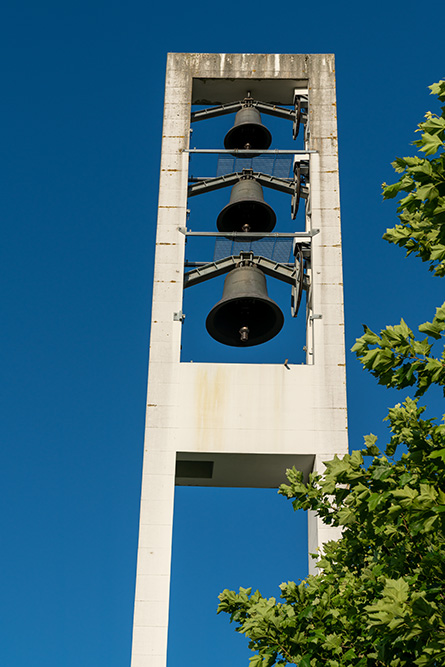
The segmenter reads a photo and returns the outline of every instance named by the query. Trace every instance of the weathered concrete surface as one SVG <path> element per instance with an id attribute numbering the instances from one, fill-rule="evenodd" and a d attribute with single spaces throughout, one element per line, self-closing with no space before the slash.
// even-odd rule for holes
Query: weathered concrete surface
<path id="1" fill-rule="evenodd" d="M 224 455 L 251 455 L 257 482 L 250 474 L 249 485 L 266 486 L 274 482 L 278 463 L 290 457 L 305 468 L 322 468 L 322 461 L 347 451 L 343 300 L 334 63 L 333 55 L 231 54 L 169 54 L 167 65 L 150 350 L 146 435 L 143 475 L 133 643 L 132 667 L 166 667 L 166 658 L 171 547 L 176 458 L 209 461 L 220 467 Z M 309 88 L 309 129 L 306 148 L 320 151 L 310 156 L 311 190 L 307 228 L 321 229 L 313 239 L 312 291 L 309 315 L 321 315 L 321 319 L 309 319 L 307 365 L 233 364 L 180 363 L 181 323 L 172 317 L 182 309 L 185 236 L 177 228 L 186 226 L 188 164 L 187 153 L 192 102 L 214 104 L 232 101 L 245 95 L 246 85 L 256 99 L 290 105 L 294 88 Z M 313 517 L 309 521 L 309 550 L 313 551 L 334 534 Z M 215 479 L 230 484 L 229 466 L 221 467 Z"/>

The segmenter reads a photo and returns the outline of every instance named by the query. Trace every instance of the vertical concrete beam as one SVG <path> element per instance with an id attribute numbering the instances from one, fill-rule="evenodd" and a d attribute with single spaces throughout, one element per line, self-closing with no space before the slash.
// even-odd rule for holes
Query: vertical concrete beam
<path id="1" fill-rule="evenodd" d="M 185 236 L 177 229 L 186 225 L 188 157 L 184 151 L 189 145 L 189 134 L 192 79 L 190 69 L 176 67 L 176 59 L 169 57 L 167 62 L 159 192 L 150 346 L 146 426 L 141 503 L 133 636 L 132 667 L 165 667 L 167 644 L 168 612 L 176 454 L 173 449 L 169 449 L 161 433 L 151 427 L 157 423 L 161 409 L 168 411 L 174 405 L 178 366 L 180 358 L 181 322 L 173 316 L 182 310 Z"/>

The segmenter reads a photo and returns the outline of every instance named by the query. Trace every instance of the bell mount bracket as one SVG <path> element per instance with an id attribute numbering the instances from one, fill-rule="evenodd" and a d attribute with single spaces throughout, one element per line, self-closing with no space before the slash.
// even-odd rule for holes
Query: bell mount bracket
<path id="1" fill-rule="evenodd" d="M 254 179 L 262 186 L 268 187 L 291 195 L 291 218 L 295 219 L 297 214 L 301 197 L 307 199 L 309 192 L 308 176 L 309 170 L 309 161 L 295 158 L 293 170 L 293 179 L 280 178 L 272 175 L 260 172 L 255 172 L 251 169 L 244 169 L 240 172 L 235 172 L 215 177 L 200 177 L 196 178 L 192 177 L 189 179 L 188 194 L 188 198 L 217 190 L 226 187 L 232 186 L 241 180 Z"/>
<path id="2" fill-rule="evenodd" d="M 249 94 L 242 100 L 219 105 L 195 111 L 191 113 L 191 123 L 236 112 L 245 107 L 253 107 L 266 114 L 293 121 L 293 139 L 297 139 L 301 123 L 306 124 L 308 115 L 308 97 L 307 93 L 300 94 L 297 92 L 294 94 L 293 109 L 291 109 L 251 98 Z"/>

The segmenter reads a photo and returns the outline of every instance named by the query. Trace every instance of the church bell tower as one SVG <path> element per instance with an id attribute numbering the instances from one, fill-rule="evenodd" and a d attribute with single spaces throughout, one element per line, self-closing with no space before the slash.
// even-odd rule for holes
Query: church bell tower
<path id="1" fill-rule="evenodd" d="M 285 480 L 285 469 L 295 466 L 307 475 L 313 470 L 322 471 L 324 461 L 347 453 L 347 430 L 343 298 L 334 55 L 170 53 L 167 62 L 149 363 L 149 373 L 133 638 L 132 667 L 166 667 L 172 535 L 175 485 L 230 487 L 276 487 Z M 210 341 L 220 351 L 213 360 L 186 359 L 181 347 L 185 327 L 192 327 L 194 337 Z M 202 282 L 214 301 L 203 320 L 193 321 L 184 307 L 184 291 L 192 302 Z M 328 539 L 335 539 L 337 533 L 310 514 L 308 552 L 315 552 Z M 207 202 L 217 189 L 225 197 L 222 209 L 198 221 L 189 214 L 194 198 Z M 262 351 L 280 343 L 280 336 L 297 322 L 303 341 L 291 338 L 277 362 L 262 361 Z M 191 146 L 190 136 L 199 136 L 200 128 L 225 125 L 225 134 L 216 129 L 214 144 L 199 148 Z M 271 202 L 274 195 L 286 203 L 286 215 L 277 214 Z M 273 287 L 279 284 L 287 297 L 284 305 L 273 296 Z M 286 140 L 276 139 L 272 125 L 282 127 Z M 289 345 L 299 348 L 302 357 L 294 361 Z M 188 252 L 200 242 L 200 257 Z"/>

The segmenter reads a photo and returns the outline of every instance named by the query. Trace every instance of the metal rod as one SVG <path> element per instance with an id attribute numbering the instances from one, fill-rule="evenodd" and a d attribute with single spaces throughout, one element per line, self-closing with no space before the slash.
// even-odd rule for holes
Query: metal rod
<path id="1" fill-rule="evenodd" d="M 291 149 L 293 150 L 273 149 L 203 149 L 194 148 L 190 149 L 184 149 L 181 151 L 187 153 L 230 154 L 234 156 L 240 155 L 241 156 L 248 154 L 250 156 L 254 153 L 255 155 L 272 154 L 306 155 L 311 154 L 317 154 L 319 150 L 299 150 Z"/>
<path id="2" fill-rule="evenodd" d="M 201 261 L 203 262 L 197 261 L 185 261 L 183 266 L 189 268 L 193 267 L 200 268 L 198 267 L 209 265 L 209 262 Z M 280 265 L 286 267 L 294 269 L 295 267 L 295 263 L 289 263 L 281 262 Z"/>
<path id="3" fill-rule="evenodd" d="M 310 238 L 314 235 L 310 232 L 280 233 L 250 232 L 200 232 L 186 231 L 185 236 L 200 236 L 240 238 L 241 239 L 254 237 L 263 238 L 287 238 L 291 239 L 296 238 Z"/>

